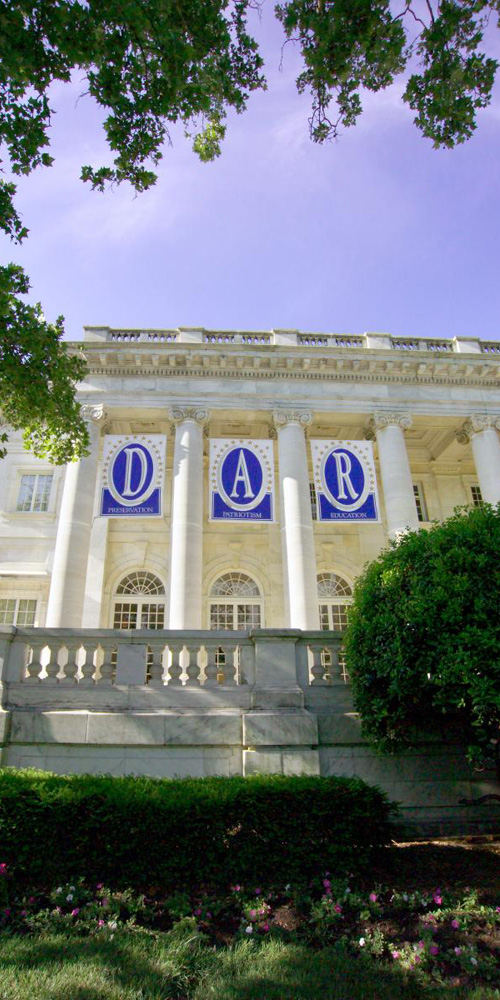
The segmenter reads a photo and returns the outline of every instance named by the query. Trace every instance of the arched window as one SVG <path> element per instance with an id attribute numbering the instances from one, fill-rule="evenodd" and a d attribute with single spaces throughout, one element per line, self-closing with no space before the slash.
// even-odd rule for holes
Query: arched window
<path id="1" fill-rule="evenodd" d="M 249 576 L 241 572 L 229 572 L 218 578 L 212 586 L 210 594 L 210 628 L 214 630 L 237 630 L 261 627 L 262 617 L 262 599 L 259 587 Z"/>
<path id="2" fill-rule="evenodd" d="M 152 574 L 141 570 L 129 574 L 121 580 L 116 589 L 116 597 L 113 610 L 113 628 L 120 629 L 165 629 L 165 590 L 162 581 Z"/>
<path id="3" fill-rule="evenodd" d="M 331 572 L 318 574 L 318 590 L 320 625 L 322 630 L 344 631 L 347 625 L 347 607 L 352 601 L 352 588 L 346 580 L 337 574 Z"/>

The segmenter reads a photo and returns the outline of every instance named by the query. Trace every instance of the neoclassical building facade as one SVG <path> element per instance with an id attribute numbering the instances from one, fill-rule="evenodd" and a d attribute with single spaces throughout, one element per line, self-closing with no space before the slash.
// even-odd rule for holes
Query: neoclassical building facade
<path id="1" fill-rule="evenodd" d="M 500 501 L 500 343 L 475 339 L 415 340 L 374 333 L 362 336 L 314 335 L 288 330 L 238 333 L 200 330 L 121 330 L 87 327 L 82 346 L 89 369 L 77 392 L 91 431 L 88 458 L 64 468 L 53 468 L 24 451 L 20 439 L 12 435 L 0 485 L 0 765 L 39 767 L 64 773 L 78 771 L 179 777 L 263 772 L 358 775 L 378 784 L 403 805 L 406 821 L 433 829 L 484 828 L 484 796 L 499 791 L 492 775 L 473 773 L 458 746 L 423 742 L 421 751 L 401 758 L 381 759 L 364 741 L 353 705 L 340 643 L 354 584 L 365 564 L 408 529 L 425 529 L 451 515 L 456 507 Z"/>
<path id="2" fill-rule="evenodd" d="M 303 334 L 293 331 L 237 334 L 199 330 L 139 331 L 87 328 L 83 345 L 89 372 L 78 392 L 90 427 L 91 447 L 89 457 L 64 469 L 52 468 L 25 452 L 14 436 L 1 480 L 0 624 L 85 628 L 236 629 L 260 628 L 329 629 L 342 625 L 354 582 L 364 565 L 402 531 L 448 517 L 458 505 L 500 501 L 500 345 L 476 340 L 417 341 L 374 333 L 360 337 Z M 379 518 L 363 520 L 354 512 L 322 521 L 312 444 L 324 441 L 347 444 L 372 441 Z M 266 463 L 271 466 L 273 519 L 254 518 L 250 512 L 212 518 L 211 488 L 215 474 L 210 455 L 211 441 L 266 445 Z M 101 516 L 106 441 L 160 441 L 161 514 L 151 517 L 135 507 L 119 516 Z M 243 464 L 235 489 L 244 495 L 247 470 Z"/>

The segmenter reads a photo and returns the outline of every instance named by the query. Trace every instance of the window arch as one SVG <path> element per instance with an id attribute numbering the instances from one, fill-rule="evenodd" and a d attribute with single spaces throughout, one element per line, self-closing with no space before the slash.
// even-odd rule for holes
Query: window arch
<path id="1" fill-rule="evenodd" d="M 120 629 L 164 629 L 166 604 L 165 589 L 161 580 L 151 573 L 141 570 L 130 573 L 119 582 L 115 592 L 116 596 L 113 606 L 113 628 Z"/>
<path id="2" fill-rule="evenodd" d="M 347 625 L 347 606 L 352 603 L 352 587 L 343 577 L 333 572 L 318 574 L 318 590 L 320 625 L 322 630 L 344 631 Z"/>
<path id="3" fill-rule="evenodd" d="M 263 604 L 261 592 L 257 583 L 248 575 L 239 571 L 230 571 L 217 578 L 210 590 L 209 612 L 211 629 L 237 630 L 261 627 Z"/>

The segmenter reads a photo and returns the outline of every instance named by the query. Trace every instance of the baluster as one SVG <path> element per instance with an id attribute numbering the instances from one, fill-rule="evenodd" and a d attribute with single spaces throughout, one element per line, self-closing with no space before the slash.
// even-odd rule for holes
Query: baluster
<path id="1" fill-rule="evenodd" d="M 77 660 L 77 656 L 80 645 L 68 646 L 67 647 L 68 658 L 64 668 L 64 677 L 59 681 L 63 684 L 76 684 L 77 682 L 78 665 Z"/>
<path id="2" fill-rule="evenodd" d="M 312 678 L 311 685 L 326 685 L 325 676 L 325 670 L 323 656 L 324 644 L 316 644 L 314 645 L 310 644 L 308 648 L 312 656 L 312 662 L 310 668 L 310 673 Z"/>
<path id="3" fill-rule="evenodd" d="M 116 646 L 109 642 L 101 642 L 101 646 L 103 653 L 103 661 L 100 668 L 100 677 L 99 684 L 102 686 L 111 686 L 112 684 L 116 663 Z"/>
<path id="4" fill-rule="evenodd" d="M 42 651 L 45 647 L 45 642 L 32 641 L 30 645 L 30 658 L 26 667 L 26 674 L 24 680 L 25 683 L 39 683 L 40 681 L 39 675 L 42 667 L 41 660 Z"/>
<path id="5" fill-rule="evenodd" d="M 223 668 L 223 676 L 222 683 L 226 686 L 235 686 L 237 683 L 237 658 L 238 646 L 224 646 L 224 647 L 225 660 L 225 664 Z"/>
<path id="6" fill-rule="evenodd" d="M 218 683 L 219 666 L 218 661 L 219 646 L 209 645 L 206 646 L 207 662 L 205 669 L 205 687 L 215 687 Z"/>
<path id="7" fill-rule="evenodd" d="M 94 685 L 94 673 L 95 669 L 94 658 L 94 652 L 90 649 L 86 647 L 81 647 L 83 651 L 83 658 L 80 667 L 81 677 L 79 681 L 80 686 L 89 687 Z"/>
<path id="8" fill-rule="evenodd" d="M 163 676 L 164 669 L 163 662 L 164 645 L 158 643 L 153 646 L 148 647 L 148 682 L 149 687 L 158 688 L 163 688 L 164 685 Z"/>
<path id="9" fill-rule="evenodd" d="M 170 661 L 168 671 L 168 686 L 182 686 L 181 677 L 182 671 L 182 667 L 180 662 L 180 658 L 183 647 L 182 644 L 169 644 Z"/>
<path id="10" fill-rule="evenodd" d="M 57 676 L 60 671 L 60 666 L 58 660 L 58 654 L 62 647 L 57 648 L 56 646 L 51 645 L 49 648 L 49 660 L 45 667 L 46 675 L 45 682 L 60 683 Z"/>
<path id="11" fill-rule="evenodd" d="M 200 687 L 200 666 L 198 661 L 199 657 L 199 653 L 198 649 L 188 649 L 189 663 L 186 669 L 187 681 L 187 685 L 191 687 Z"/>

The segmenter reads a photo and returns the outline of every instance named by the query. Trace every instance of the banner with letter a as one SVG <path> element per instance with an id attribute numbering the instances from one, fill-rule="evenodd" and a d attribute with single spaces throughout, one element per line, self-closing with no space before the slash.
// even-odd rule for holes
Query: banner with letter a
<path id="1" fill-rule="evenodd" d="M 339 441 L 311 440 L 315 485 L 318 504 L 318 520 L 323 521 L 339 520 L 380 521 L 378 496 L 372 443 L 367 441 Z"/>
<path id="2" fill-rule="evenodd" d="M 104 442 L 102 483 L 99 516 L 115 517 L 132 516 L 162 516 L 163 489 L 165 469 L 166 435 L 150 434 L 131 437 L 120 435 L 106 435 Z"/>
<path id="3" fill-rule="evenodd" d="M 274 462 L 272 441 L 259 440 L 210 439 L 210 520 L 243 520 L 261 522 L 274 522 Z"/>

